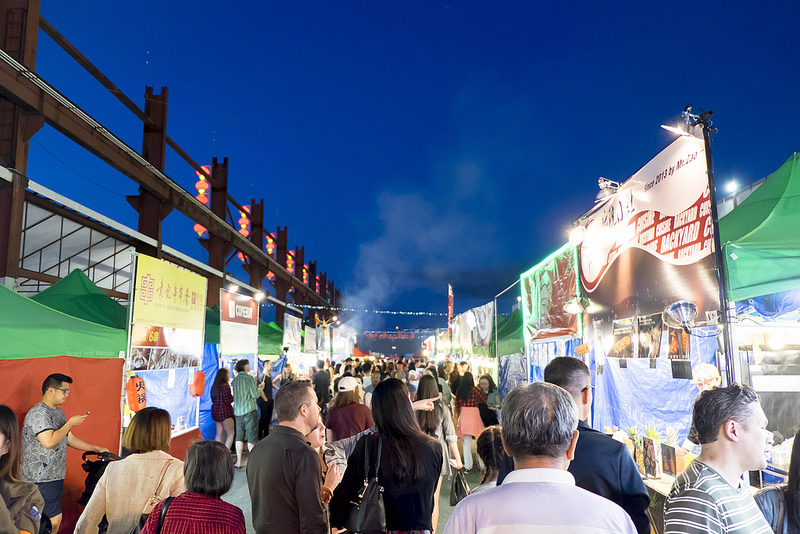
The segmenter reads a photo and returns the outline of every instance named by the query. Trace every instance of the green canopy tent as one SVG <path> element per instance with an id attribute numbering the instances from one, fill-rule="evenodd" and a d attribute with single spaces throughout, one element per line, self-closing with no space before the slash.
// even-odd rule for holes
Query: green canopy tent
<path id="1" fill-rule="evenodd" d="M 83 271 L 75 269 L 65 277 L 41 292 L 31 297 L 32 300 L 48 307 L 62 312 L 70 316 L 79 318 L 93 323 L 118 329 L 125 330 L 127 319 L 127 309 L 109 296 L 101 289 L 93 283 Z"/>
<path id="2" fill-rule="evenodd" d="M 4 342 L 0 345 L 0 374 L 4 379 L 0 394 L 0 403 L 9 406 L 22 421 L 27 411 L 41 399 L 41 384 L 49 374 L 58 372 L 70 376 L 75 380 L 64 409 L 68 415 L 92 413 L 75 433 L 88 441 L 114 450 L 118 445 L 121 424 L 118 400 L 122 386 L 122 360 L 118 355 L 126 349 L 126 331 L 97 324 L 62 313 L 18 294 L 0 285 L 0 334 Z M 63 505 L 64 525 L 73 525 L 81 511 L 75 503 L 83 490 L 85 473 L 80 469 L 81 459 L 78 451 L 69 450 L 67 454 L 67 475 L 65 480 Z"/>
<path id="3" fill-rule="evenodd" d="M 800 154 L 795 153 L 753 193 L 719 222 L 720 236 L 726 269 L 728 297 L 732 302 L 800 287 Z"/>
<path id="4" fill-rule="evenodd" d="M 3 342 L 0 346 L 0 359 L 16 359 L 48 357 L 61 355 L 94 358 L 116 358 L 126 350 L 126 331 L 94 323 L 68 315 L 22 296 L 0 285 L 0 330 L 3 336 Z"/>

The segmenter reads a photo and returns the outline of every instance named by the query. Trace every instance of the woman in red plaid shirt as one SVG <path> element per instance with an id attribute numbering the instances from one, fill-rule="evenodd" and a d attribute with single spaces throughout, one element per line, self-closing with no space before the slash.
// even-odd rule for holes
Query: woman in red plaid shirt
<path id="1" fill-rule="evenodd" d="M 168 506 L 160 534 L 247 534 L 243 513 L 239 508 L 222 500 L 221 496 L 228 492 L 232 484 L 234 475 L 234 467 L 229 450 L 222 444 L 216 441 L 204 441 L 193 444 L 187 452 L 184 464 L 184 475 L 187 491 L 174 498 Z M 165 500 L 155 506 L 142 530 L 142 534 L 155 534 L 158 521 Z"/>
<path id="2" fill-rule="evenodd" d="M 463 451 L 464 467 L 468 472 L 472 469 L 473 461 L 471 449 L 473 439 L 485 429 L 478 408 L 479 404 L 487 402 L 487 395 L 482 390 L 475 386 L 473 375 L 469 372 L 465 372 L 461 378 L 456 394 L 455 411 L 458 422 L 458 434 L 463 440 Z"/>

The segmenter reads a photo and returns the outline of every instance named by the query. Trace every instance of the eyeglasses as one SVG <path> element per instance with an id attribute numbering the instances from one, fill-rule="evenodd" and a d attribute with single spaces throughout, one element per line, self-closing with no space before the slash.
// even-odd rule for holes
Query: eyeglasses
<path id="1" fill-rule="evenodd" d="M 596 387 L 590 384 L 582 388 L 581 392 L 588 390 L 586 389 L 594 390 L 595 388 Z"/>
<path id="2" fill-rule="evenodd" d="M 55 389 L 63 392 L 65 394 L 63 395 L 68 395 L 70 393 L 70 389 L 68 388 L 53 388 Z"/>

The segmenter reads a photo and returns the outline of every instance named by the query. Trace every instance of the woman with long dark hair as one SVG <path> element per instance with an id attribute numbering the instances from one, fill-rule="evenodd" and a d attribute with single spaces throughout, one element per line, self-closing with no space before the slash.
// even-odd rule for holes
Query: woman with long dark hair
<path id="1" fill-rule="evenodd" d="M 463 439 L 463 450 L 464 466 L 468 472 L 472 469 L 473 461 L 471 449 L 473 440 L 485 429 L 480 416 L 479 405 L 487 402 L 487 396 L 482 390 L 475 386 L 473 376 L 468 370 L 461 377 L 456 394 L 456 416 L 458 420 L 458 435 Z"/>
<path id="2" fill-rule="evenodd" d="M 443 463 L 440 477 L 436 489 L 434 498 L 433 525 L 438 523 L 439 510 L 438 506 L 443 477 L 451 475 L 450 459 L 455 460 L 455 467 L 460 469 L 462 465 L 457 446 L 457 437 L 450 411 L 441 400 L 436 400 L 432 411 L 416 411 L 416 417 L 422 431 L 432 437 L 436 438 L 442 448 L 443 456 Z M 426 374 L 420 379 L 416 399 L 418 400 L 438 398 L 440 394 L 436 378 L 430 374 Z"/>
<path id="3" fill-rule="evenodd" d="M 800 534 L 800 429 L 794 436 L 787 482 L 785 485 L 768 487 L 758 492 L 755 496 L 755 500 L 773 531 L 777 534 Z M 784 511 L 781 524 L 781 507 Z"/>
<path id="4" fill-rule="evenodd" d="M 221 442 L 230 450 L 234 437 L 234 424 L 233 397 L 229 383 L 230 375 L 228 368 L 220 368 L 217 372 L 210 393 L 212 404 L 211 415 L 216 427 L 216 433 L 215 440 Z M 223 442 L 223 433 L 225 437 Z"/>
<path id="5" fill-rule="evenodd" d="M 443 455 L 441 447 L 436 440 L 422 432 L 413 411 L 407 387 L 398 379 L 388 379 L 375 386 L 372 399 L 372 410 L 377 429 L 377 435 L 366 435 L 360 438 L 348 460 L 346 469 L 341 482 L 334 492 L 331 503 L 332 525 L 343 527 L 352 501 L 356 501 L 365 479 L 365 454 L 368 446 L 370 462 L 374 467 L 377 463 L 378 440 L 381 446 L 381 458 L 377 471 L 379 484 L 384 488 L 383 496 L 385 506 L 387 532 L 408 531 L 429 532 L 433 530 L 432 519 L 435 489 L 440 477 Z"/>
<path id="6" fill-rule="evenodd" d="M 21 441 L 18 420 L 12 409 L 4 405 L 0 405 L 0 493 L 2 505 L 0 509 L 0 532 L 39 532 L 40 514 L 44 506 L 44 501 L 36 485 L 22 480 L 20 472 Z"/>

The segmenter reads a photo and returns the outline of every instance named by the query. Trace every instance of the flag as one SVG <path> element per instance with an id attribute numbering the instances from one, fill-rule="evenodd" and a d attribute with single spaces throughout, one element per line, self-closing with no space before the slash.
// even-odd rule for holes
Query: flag
<path id="1" fill-rule="evenodd" d="M 454 301 L 452 285 L 448 284 L 448 325 L 453 321 L 454 307 Z"/>

